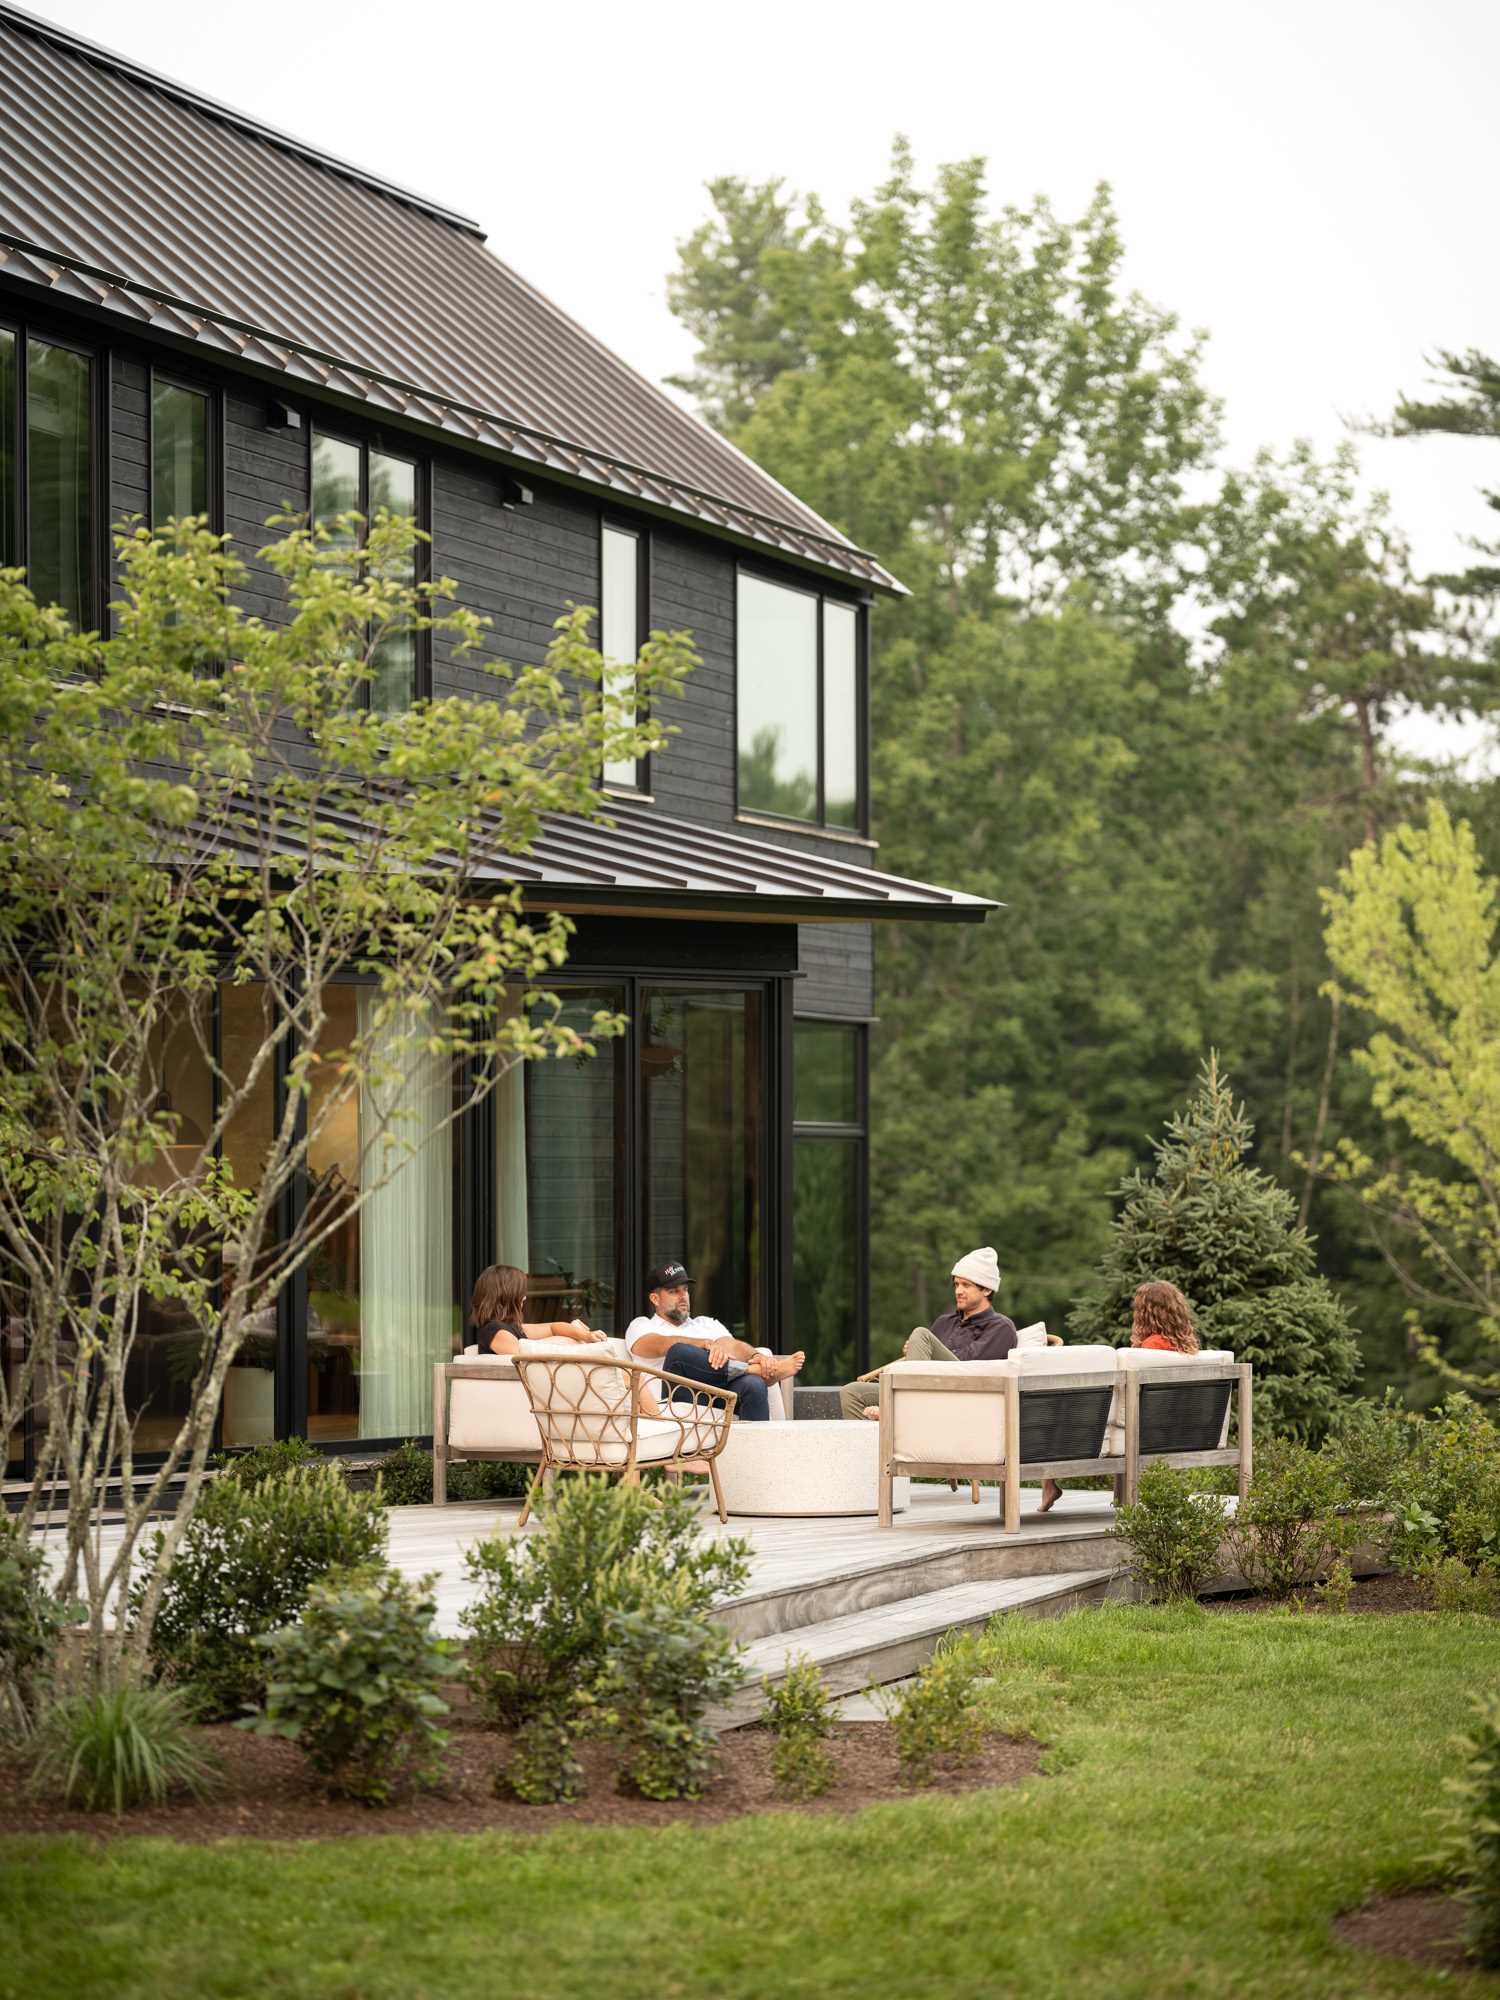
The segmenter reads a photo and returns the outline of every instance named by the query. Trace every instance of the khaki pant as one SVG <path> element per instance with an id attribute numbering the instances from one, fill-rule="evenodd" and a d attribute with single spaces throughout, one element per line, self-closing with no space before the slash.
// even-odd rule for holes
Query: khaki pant
<path id="1" fill-rule="evenodd" d="M 863 1420 L 864 1409 L 878 1405 L 880 1392 L 879 1380 L 854 1382 L 843 1386 L 839 1391 L 842 1416 L 849 1420 Z M 951 1361 L 958 1359 L 928 1328 L 919 1326 L 913 1329 L 903 1349 L 903 1358 L 918 1360 Z"/>

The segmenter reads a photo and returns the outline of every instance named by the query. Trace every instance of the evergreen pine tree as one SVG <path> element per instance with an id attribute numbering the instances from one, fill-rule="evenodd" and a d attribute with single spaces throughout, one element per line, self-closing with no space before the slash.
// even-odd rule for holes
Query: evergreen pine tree
<path id="1" fill-rule="evenodd" d="M 1075 1339 L 1128 1342 L 1134 1288 L 1148 1278 L 1177 1284 L 1193 1308 L 1203 1346 L 1228 1349 L 1255 1368 L 1257 1427 L 1316 1441 L 1327 1430 L 1341 1393 L 1352 1385 L 1361 1363 L 1347 1311 L 1316 1268 L 1313 1237 L 1296 1224 L 1293 1197 L 1266 1174 L 1247 1163 L 1253 1128 L 1212 1052 L 1203 1065 L 1197 1092 L 1185 1110 L 1171 1117 L 1152 1169 L 1136 1169 L 1119 1187 L 1122 1207 L 1096 1282 L 1078 1303 L 1069 1321 Z"/>

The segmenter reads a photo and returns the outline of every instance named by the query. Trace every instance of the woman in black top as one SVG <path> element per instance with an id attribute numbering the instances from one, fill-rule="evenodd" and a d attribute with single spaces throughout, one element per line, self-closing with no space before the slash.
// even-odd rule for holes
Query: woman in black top
<path id="1" fill-rule="evenodd" d="M 607 1336 L 601 1331 L 588 1329 L 583 1321 L 528 1323 L 522 1319 L 527 1287 L 527 1275 L 511 1265 L 492 1265 L 481 1273 L 474 1290 L 469 1316 L 478 1349 L 499 1354 L 516 1354 L 522 1339 L 565 1338 L 584 1343 L 602 1342 Z"/>

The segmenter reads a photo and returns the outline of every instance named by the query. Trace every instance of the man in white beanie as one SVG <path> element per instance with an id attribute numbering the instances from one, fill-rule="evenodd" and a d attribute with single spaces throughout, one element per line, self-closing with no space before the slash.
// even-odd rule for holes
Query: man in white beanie
<path id="1" fill-rule="evenodd" d="M 915 1327 L 902 1350 L 904 1358 L 947 1361 L 1004 1360 L 1017 1343 L 1017 1330 L 1011 1319 L 993 1310 L 992 1299 L 1001 1279 L 995 1248 L 984 1246 L 959 1259 L 952 1269 L 955 1309 L 938 1316 L 931 1328 Z M 856 1381 L 840 1389 L 841 1412 L 846 1419 L 878 1419 L 879 1381 Z"/>

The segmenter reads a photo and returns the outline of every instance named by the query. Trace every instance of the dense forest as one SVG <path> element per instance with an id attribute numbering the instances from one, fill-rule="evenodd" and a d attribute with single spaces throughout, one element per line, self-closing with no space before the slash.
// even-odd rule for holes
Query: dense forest
<path id="1" fill-rule="evenodd" d="M 1325 461 L 1296 440 L 1276 440 L 1250 465 L 1227 464 L 1199 338 L 1123 285 L 1121 227 L 1106 188 L 1078 220 L 990 203 L 982 160 L 943 167 L 928 186 L 898 141 L 888 181 L 841 220 L 778 183 L 712 182 L 710 215 L 683 246 L 669 294 L 698 351 L 686 388 L 704 416 L 902 578 L 911 596 L 876 606 L 872 643 L 872 790 L 880 866 L 993 897 L 1007 907 L 981 927 L 897 926 L 879 933 L 872 1071 L 872 1317 L 875 1351 L 941 1306 L 947 1263 L 973 1240 L 1000 1245 L 1008 1310 L 1075 1328 L 1105 1264 L 1125 1177 L 1144 1169 L 1212 1049 L 1255 1131 L 1248 1158 L 1283 1189 L 1358 1335 L 1368 1390 L 1390 1382 L 1424 1402 L 1438 1389 L 1404 1326 L 1408 1294 L 1365 1205 L 1326 1171 L 1343 1141 L 1386 1163 L 1393 1141 L 1358 1053 L 1372 1025 L 1331 991 L 1323 896 L 1354 851 L 1439 801 L 1472 825 L 1483 862 L 1500 863 L 1500 788 L 1402 752 L 1398 724 L 1409 710 L 1484 718 L 1500 698 L 1500 659 L 1488 617 L 1500 572 L 1482 565 L 1460 577 L 1420 577 L 1389 512 L 1362 496 L 1354 446 Z M 1483 356 L 1438 356 L 1439 399 L 1406 402 L 1392 383 L 1390 428 L 1500 434 L 1500 382 Z M 1427 1301 L 1426 1324 L 1459 1357 L 1473 1336 L 1462 1309 Z M 1419 1162 L 1437 1178 L 1460 1170 L 1432 1155 Z"/>

